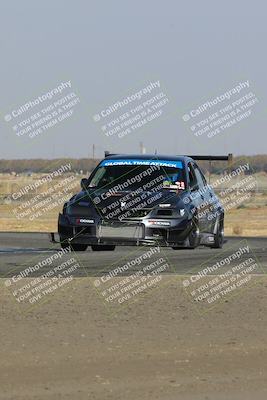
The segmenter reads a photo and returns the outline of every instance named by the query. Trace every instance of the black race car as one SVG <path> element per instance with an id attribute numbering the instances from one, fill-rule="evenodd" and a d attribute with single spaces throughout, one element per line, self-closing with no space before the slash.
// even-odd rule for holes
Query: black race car
<path id="1" fill-rule="evenodd" d="M 69 246 L 75 251 L 84 251 L 89 246 L 95 251 L 114 250 L 116 245 L 129 245 L 168 246 L 174 249 L 187 248 L 195 248 L 200 244 L 215 248 L 221 248 L 224 241 L 224 211 L 211 186 L 207 184 L 205 177 L 195 161 L 196 159 L 215 160 L 227 160 L 228 156 L 186 156 L 132 155 L 112 155 L 107 152 L 106 156 L 93 171 L 88 179 L 81 179 L 81 191 L 72 197 L 63 207 L 63 212 L 59 214 L 58 223 L 58 232 L 62 248 Z"/>

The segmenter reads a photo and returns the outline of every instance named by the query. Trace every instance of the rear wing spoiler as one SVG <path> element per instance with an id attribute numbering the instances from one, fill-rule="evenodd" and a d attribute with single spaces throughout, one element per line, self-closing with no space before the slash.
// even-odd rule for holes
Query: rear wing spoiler
<path id="1" fill-rule="evenodd" d="M 118 154 L 110 153 L 109 151 L 105 151 L 104 154 L 104 156 L 105 158 L 109 156 L 115 156 Z"/>
<path id="2" fill-rule="evenodd" d="M 214 161 L 227 161 L 231 162 L 233 159 L 233 155 L 234 154 L 230 153 L 229 154 L 225 156 L 217 155 L 219 156 L 203 155 L 187 155 L 187 157 L 189 157 L 195 160 L 199 160 Z"/>
<path id="3" fill-rule="evenodd" d="M 227 161 L 228 163 L 228 168 L 230 167 L 233 161 L 233 154 L 231 153 L 227 154 L 229 155 L 223 156 L 211 156 L 199 155 L 195 155 L 187 156 L 195 160 L 202 161 L 209 161 L 209 172 L 208 170 L 209 178 L 209 183 L 210 185 L 211 171 L 211 165 L 212 161 Z"/>
<path id="4" fill-rule="evenodd" d="M 195 160 L 199 160 L 212 161 L 228 161 L 229 164 L 232 163 L 233 159 L 233 155 L 234 154 L 230 153 L 227 155 L 219 155 L 215 156 L 207 155 L 185 155 Z M 114 156 L 117 154 L 113 154 L 108 151 L 105 151 L 105 158 L 109 156 Z"/>

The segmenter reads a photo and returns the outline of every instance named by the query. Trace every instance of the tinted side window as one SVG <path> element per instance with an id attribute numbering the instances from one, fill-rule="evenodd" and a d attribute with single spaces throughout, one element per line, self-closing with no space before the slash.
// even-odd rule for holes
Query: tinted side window
<path id="1" fill-rule="evenodd" d="M 207 183 L 207 182 L 206 178 L 201 169 L 199 169 L 200 173 L 202 177 L 202 179 L 204 183 L 205 186 L 209 185 Z"/>
<path id="2" fill-rule="evenodd" d="M 195 188 L 196 188 L 197 184 L 197 180 L 194 170 L 194 169 L 190 162 L 188 165 L 189 179 L 189 186 L 191 190 Z"/>
<path id="3" fill-rule="evenodd" d="M 202 187 L 206 186 L 206 182 L 203 178 L 202 174 L 199 169 L 197 165 L 195 163 L 194 168 L 194 169 L 197 180 L 199 187 L 200 188 L 204 188 Z"/>

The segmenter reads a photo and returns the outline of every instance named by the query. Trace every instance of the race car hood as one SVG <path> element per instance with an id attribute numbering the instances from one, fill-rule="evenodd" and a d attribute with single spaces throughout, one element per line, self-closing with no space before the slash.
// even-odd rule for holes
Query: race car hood
<path id="1" fill-rule="evenodd" d="M 184 207 L 184 204 L 182 200 L 185 194 L 185 191 L 177 193 L 177 191 L 163 189 L 157 192 L 147 191 L 123 191 L 111 193 L 101 189 L 95 190 L 94 188 L 90 188 L 85 191 L 81 191 L 70 199 L 69 205 L 72 209 L 71 213 L 78 214 L 88 214 L 88 208 L 93 209 L 101 215 L 106 216 L 119 217 L 122 213 L 130 215 L 135 210 L 150 210 L 163 204 L 164 206 L 178 209 Z"/>

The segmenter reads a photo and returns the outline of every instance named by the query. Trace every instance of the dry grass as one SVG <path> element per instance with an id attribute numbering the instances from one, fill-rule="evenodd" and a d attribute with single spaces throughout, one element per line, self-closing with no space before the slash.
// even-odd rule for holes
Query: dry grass
<path id="1" fill-rule="evenodd" d="M 264 195 L 259 193 L 252 196 L 251 199 L 240 207 L 226 212 L 225 225 L 225 234 L 229 236 L 233 235 L 242 236 L 267 236 L 267 194 Z M 27 231 L 31 232 L 40 231 L 48 232 L 57 231 L 57 219 L 58 213 L 62 208 L 62 206 L 57 206 L 50 211 L 31 221 L 27 218 L 17 219 L 12 211 L 20 204 L 15 202 L 7 204 L 2 200 L 0 203 L 0 231 Z M 0 174 L 0 198 L 3 198 L 15 191 L 40 178 L 41 174 L 35 174 L 31 177 L 23 176 L 17 177 L 6 174 Z M 257 181 L 258 179 L 262 188 L 267 184 L 266 175 L 263 178 L 263 174 L 257 174 Z M 81 176 L 77 175 L 75 181 L 78 191 Z M 48 190 L 49 184 L 42 186 L 43 191 Z M 61 180 L 53 180 L 53 185 Z M 69 197 L 72 195 L 70 191 Z"/>
<path id="2" fill-rule="evenodd" d="M 267 236 L 267 206 L 261 206 L 263 207 L 255 208 L 250 207 L 239 209 L 235 209 L 231 210 L 226 214 L 225 225 L 225 231 L 226 235 L 231 236 Z"/>

